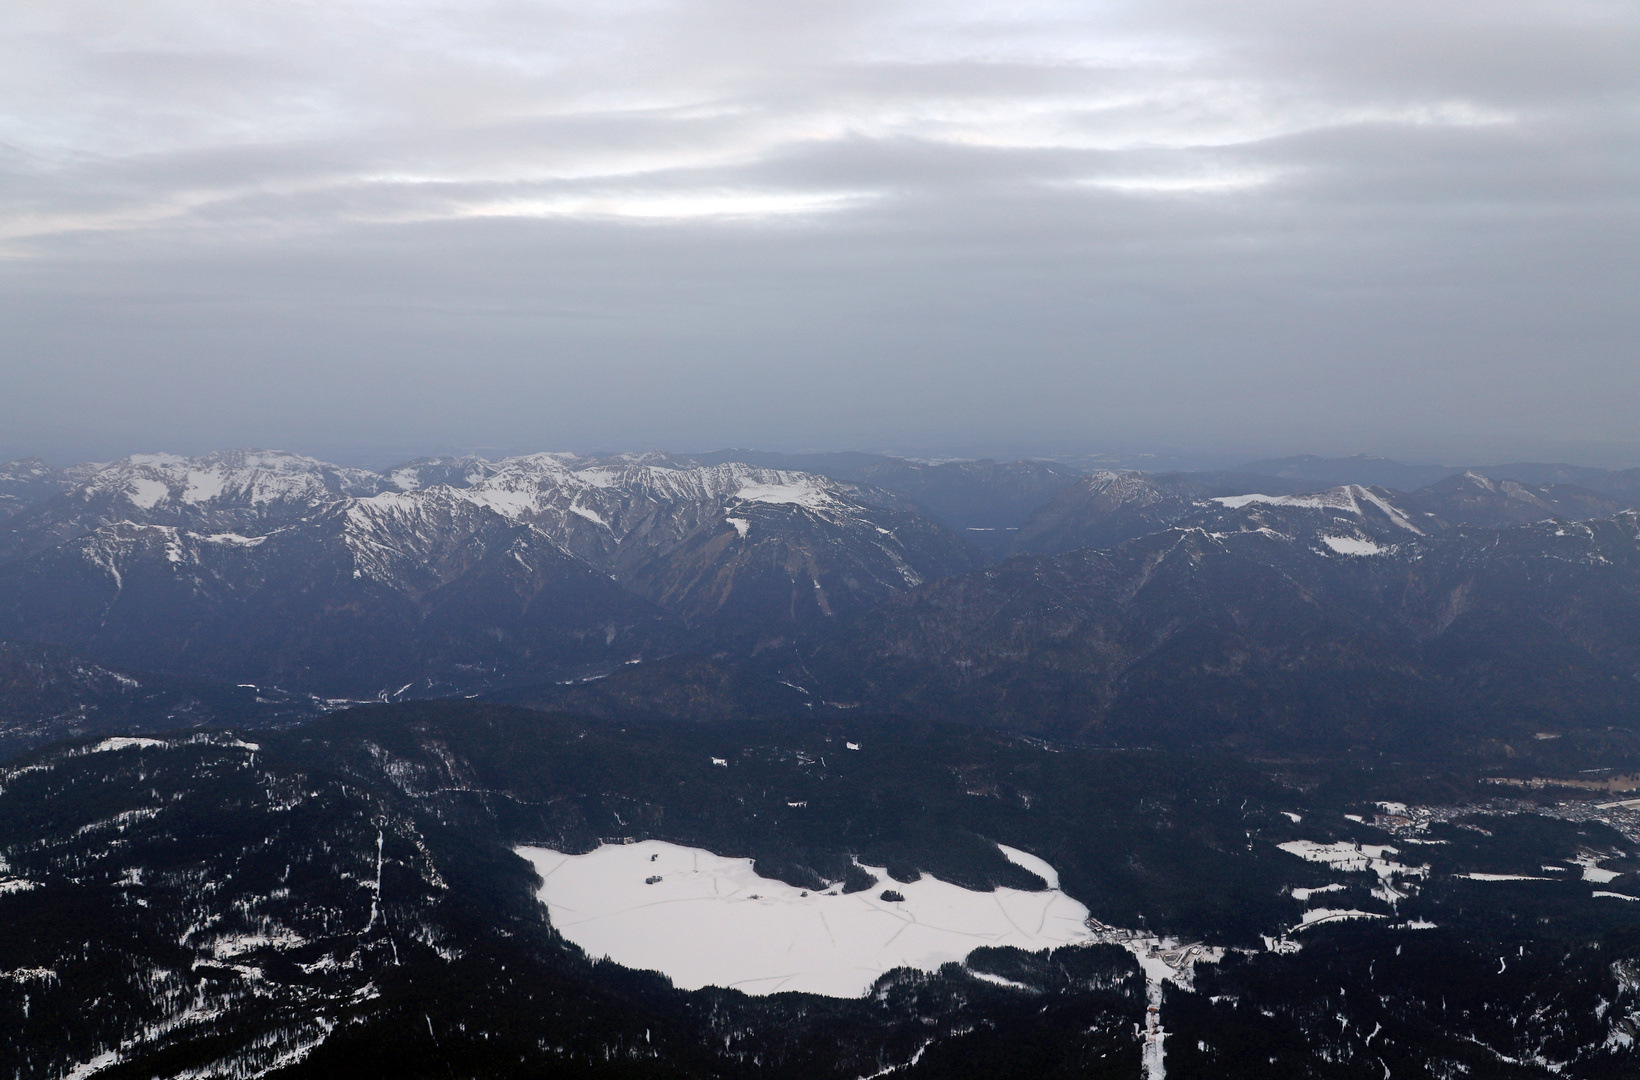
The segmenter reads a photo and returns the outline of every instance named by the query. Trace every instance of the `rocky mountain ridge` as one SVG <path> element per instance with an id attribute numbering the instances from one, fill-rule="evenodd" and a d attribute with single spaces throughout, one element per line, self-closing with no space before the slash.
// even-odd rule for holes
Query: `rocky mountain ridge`
<path id="1" fill-rule="evenodd" d="M 1059 489 L 1019 530 L 1015 557 L 995 567 L 902 492 L 813 473 L 664 454 L 425 459 L 379 473 L 340 469 L 296 455 L 237 450 L 190 460 L 151 454 L 104 466 L 1 523 L 12 557 L 0 563 L 0 640 L 55 643 L 105 665 L 348 699 L 472 695 L 669 715 L 700 706 L 729 717 L 864 704 L 1078 737 L 1341 748 L 1419 743 L 1441 754 L 1500 716 L 1484 745 L 1532 737 L 1532 725 L 1632 728 L 1632 512 L 1584 488 L 1458 474 L 1412 493 L 1352 484 L 1319 492 L 1280 491 L 1280 479 L 1239 474 L 1096 473 Z M 848 460 L 849 468 L 969 493 L 991 484 L 1012 499 L 1024 484 L 1062 482 L 1057 472 L 983 463 L 906 467 Z M 699 658 L 639 678 L 629 661 Z M 567 694 L 552 687 L 608 676 L 609 687 Z"/>
<path id="2" fill-rule="evenodd" d="M 116 462 L 5 521 L 0 568 L 0 639 L 56 642 L 114 662 L 339 695 L 372 695 L 404 685 L 424 693 L 480 690 L 508 672 L 557 679 L 595 672 L 676 644 L 686 630 L 749 647 L 807 625 L 857 613 L 900 590 L 980 564 L 979 554 L 949 531 L 914 512 L 903 497 L 813 475 L 728 463 L 704 466 L 655 460 L 542 454 L 496 462 L 427 460 L 381 474 L 339 469 L 298 455 L 236 450 L 193 459 L 148 454 Z"/>

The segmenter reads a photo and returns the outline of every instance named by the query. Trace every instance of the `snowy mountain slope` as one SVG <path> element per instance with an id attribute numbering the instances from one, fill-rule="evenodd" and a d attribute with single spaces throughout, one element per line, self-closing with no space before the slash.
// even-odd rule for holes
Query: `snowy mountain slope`
<path id="1" fill-rule="evenodd" d="M 54 642 L 143 668 L 286 685 L 327 693 L 371 695 L 412 683 L 422 688 L 489 685 L 503 671 L 540 677 L 618 664 L 667 638 L 659 609 L 728 643 L 778 639 L 803 626 L 853 614 L 917 583 L 979 565 L 977 553 L 947 530 L 901 508 L 902 498 L 812 475 L 733 464 L 679 467 L 658 455 L 596 459 L 544 453 L 494 462 L 471 458 L 414 462 L 383 474 L 341 469 L 295 455 L 237 450 L 190 459 L 151 454 L 119 461 L 4 523 L 11 559 L 0 563 L 0 637 Z"/>
<path id="2" fill-rule="evenodd" d="M 390 486 L 381 476 L 367 470 L 338 467 L 296 454 L 257 450 L 228 450 L 192 458 L 163 454 L 135 455 L 94 469 L 81 482 L 7 519 L 0 527 L 0 561 L 23 556 L 88 533 L 100 526 L 122 521 L 211 531 L 256 532 L 350 498 L 374 494 Z"/>
<path id="3" fill-rule="evenodd" d="M 1052 554 L 1086 546 L 1105 548 L 1167 528 L 1213 506 L 1212 499 L 1258 492 L 1276 496 L 1299 494 L 1311 490 L 1279 477 L 1241 472 L 1179 472 L 1151 473 L 1103 471 L 1088 475 L 1061 491 L 1030 514 L 1018 531 L 1011 548 L 1013 554 Z"/>
<path id="4" fill-rule="evenodd" d="M 973 550 L 942 527 L 913 514 L 840 504 L 771 501 L 765 491 L 756 498 L 738 497 L 726 502 L 719 516 L 691 522 L 686 530 L 675 518 L 648 523 L 665 538 L 619 561 L 618 575 L 634 589 L 694 625 L 783 633 L 786 629 L 856 613 L 924 581 L 975 567 L 981 560 Z"/>
<path id="5" fill-rule="evenodd" d="M 1473 528 L 1496 529 L 1554 521 L 1569 523 L 1609 519 L 1631 508 L 1631 503 L 1568 484 L 1528 485 L 1509 480 L 1496 481 L 1475 472 L 1465 472 L 1411 492 L 1350 484 L 1320 492 L 1277 496 L 1254 494 L 1215 497 L 1205 500 L 1196 513 L 1180 520 L 1212 529 L 1234 521 L 1241 527 L 1268 527 L 1325 540 L 1328 535 L 1354 535 L 1393 545 L 1409 533 L 1436 536 Z"/>
<path id="6" fill-rule="evenodd" d="M 754 650 L 814 633 L 931 584 L 981 564 L 977 550 L 916 511 L 905 495 L 814 474 L 658 454 L 426 459 L 380 473 L 336 468 L 296 455 L 237 450 L 191 459 L 149 454 L 90 469 L 71 487 L 0 524 L 12 557 L 0 565 L 0 637 L 63 643 L 110 663 L 347 695 L 489 685 L 506 676 L 605 671 L 687 631 L 695 651 Z M 1464 520 L 1498 523 L 1609 509 L 1611 502 L 1562 484 L 1537 487 L 1464 474 L 1411 494 L 1353 485 L 1310 494 L 1249 490 L 1256 477 L 1100 473 L 1064 489 L 1020 530 L 1020 549 L 1052 551 L 1087 543 L 1109 548 L 1137 533 L 1152 537 L 1110 563 L 1106 592 L 1148 598 L 1093 621 L 1109 670 L 1074 695 L 1083 713 L 1112 708 L 1155 645 L 1115 646 L 1122 634 L 1172 642 L 1178 626 L 1220 625 L 1237 642 L 1297 640 L 1298 628 L 1314 624 L 1323 638 L 1357 625 L 1346 653 L 1371 652 L 1394 671 L 1422 670 L 1422 623 L 1440 619 L 1359 591 L 1376 573 L 1353 563 L 1413 564 L 1416 578 L 1467 544 Z M 1039 646 L 1021 645 L 1030 665 L 1072 646 L 1083 631 L 1068 627 Z M 1009 690 L 1009 717 L 1042 690 Z M 859 670 L 886 662 L 873 652 Z M 992 670 L 976 656 L 969 673 Z"/>
<path id="7" fill-rule="evenodd" d="M 693 625 L 707 623 L 784 625 L 855 612 L 913 584 L 979 564 L 976 553 L 946 530 L 902 508 L 903 499 L 811 474 L 761 468 L 735 463 L 680 468 L 658 454 L 595 460 L 545 453 L 496 462 L 491 473 L 466 486 L 441 490 L 543 531 L 571 553 Z M 437 489 L 419 489 L 414 496 L 427 498 Z"/>
<path id="8" fill-rule="evenodd" d="M 486 686 L 502 672 L 568 675 L 621 662 L 648 645 L 663 623 L 655 609 L 569 554 L 541 532 L 437 489 L 420 499 L 396 495 L 341 502 L 260 535 L 194 532 L 175 526 L 115 523 L 52 549 L 0 566 L 0 638 L 61 642 L 107 660 L 158 670 L 358 697 L 404 688 L 421 694 Z"/>
<path id="9" fill-rule="evenodd" d="M 1404 509 L 1396 504 L 1398 494 L 1387 489 L 1348 485 L 1316 493 L 1280 496 L 1256 494 L 1217 497 L 1205 501 L 1197 512 L 1181 523 L 1215 534 L 1256 531 L 1307 545 L 1317 553 L 1341 555 L 1379 554 L 1402 542 L 1444 530 L 1445 524 L 1429 513 Z"/>
<path id="10" fill-rule="evenodd" d="M 684 468 L 739 463 L 775 470 L 815 474 L 835 480 L 859 500 L 869 505 L 885 506 L 931 517 L 994 557 L 1005 551 L 1014 532 L 1034 508 L 1082 476 L 1079 470 L 1057 463 L 1027 460 L 999 462 L 990 459 L 950 461 L 937 463 L 860 453 L 785 454 L 751 450 L 725 450 L 708 453 L 684 455 L 656 453 L 621 456 L 630 462 Z"/>
<path id="11" fill-rule="evenodd" d="M 542 530 L 569 552 L 608 573 L 657 577 L 652 563 L 677 547 L 697 544 L 701 534 L 734 530 L 735 507 L 773 505 L 795 508 L 789 516 L 807 528 L 828 527 L 855 537 L 897 567 L 885 581 L 900 581 L 903 562 L 918 579 L 967 566 L 970 557 L 948 538 L 939 537 L 931 557 L 905 547 L 875 521 L 883 508 L 897 510 L 902 525 L 910 505 L 895 495 L 811 474 L 760 468 L 732 462 L 701 466 L 662 453 L 593 458 L 550 452 L 490 462 L 477 457 L 422 459 L 380 473 L 336 467 L 291 453 L 235 450 L 188 459 L 164 454 L 138 455 L 90 470 L 81 482 L 15 516 L 0 533 L 0 561 L 39 551 L 116 522 L 177 527 L 196 532 L 256 536 L 329 507 L 359 505 L 363 514 L 414 519 L 413 505 L 427 502 L 429 515 L 447 514 L 453 498 Z M 22 462 L 14 471 L 21 477 L 35 473 Z M 929 541 L 938 530 L 911 530 Z M 432 517 L 422 514 L 418 528 L 432 527 Z"/>

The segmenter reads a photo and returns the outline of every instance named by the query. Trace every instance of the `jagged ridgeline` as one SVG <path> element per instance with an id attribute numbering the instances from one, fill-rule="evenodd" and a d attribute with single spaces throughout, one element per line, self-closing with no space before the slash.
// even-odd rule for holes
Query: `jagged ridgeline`
<path id="1" fill-rule="evenodd" d="M 38 751 L 0 770 L 0 1070 L 19 1077 L 260 1075 L 838 1077 L 1138 1076 L 1149 1005 L 1165 1020 L 1167 1068 L 1173 1075 L 1631 1077 L 1640 992 L 1634 836 L 1554 807 L 1459 807 L 1467 782 L 1357 770 L 1261 770 L 1235 761 L 1058 746 L 962 727 L 867 718 L 735 725 L 620 724 L 479 704 L 430 702 L 351 709 L 288 731 L 89 740 Z M 1034 953 L 981 947 L 935 971 L 891 970 L 862 999 L 673 989 L 664 977 L 590 959 L 551 926 L 522 843 L 571 853 L 651 839 L 754 860 L 761 876 L 810 889 L 846 881 L 861 865 L 887 868 L 863 895 L 910 894 L 922 874 L 974 890 L 1045 888 L 1042 878 L 1000 854 L 999 842 L 1047 860 L 1099 929 L 1085 944 Z M 1417 796 L 1419 804 L 1375 806 L 1387 788 Z"/>
<path id="2" fill-rule="evenodd" d="M 566 455 L 427 459 L 377 473 L 264 451 L 228 451 L 190 459 L 151 454 L 64 470 L 24 461 L 0 469 L 0 639 L 63 650 L 52 663 L 12 661 L 3 751 L 82 731 L 205 723 L 283 722 L 363 699 L 478 696 L 621 716 L 784 717 L 858 706 L 1126 745 L 1214 746 L 1258 753 L 1390 753 L 1447 759 L 1595 755 L 1606 765 L 1632 760 L 1640 721 L 1640 555 L 1633 475 L 1530 465 L 1444 473 L 1373 460 L 1263 462 L 1241 473 L 1089 474 L 1037 462 L 927 464 L 856 454 Z M 1413 493 L 1355 483 L 1305 494 L 1304 486 L 1348 476 L 1418 482 L 1437 478 Z"/>
<path id="3" fill-rule="evenodd" d="M 149 455 L 57 473 L 29 461 L 9 467 L 7 516 L 0 523 L 0 639 L 64 645 L 107 667 L 248 684 L 258 689 L 335 698 L 471 694 L 518 682 L 561 681 L 603 673 L 626 662 L 693 648 L 747 650 L 780 644 L 806 628 L 853 615 L 908 587 L 981 564 L 978 551 L 895 492 L 818 475 L 730 462 L 705 464 L 657 455 L 595 459 L 546 454 L 495 462 L 469 459 L 426 460 L 382 473 L 336 467 L 288 453 L 231 451 L 194 458 Z"/>

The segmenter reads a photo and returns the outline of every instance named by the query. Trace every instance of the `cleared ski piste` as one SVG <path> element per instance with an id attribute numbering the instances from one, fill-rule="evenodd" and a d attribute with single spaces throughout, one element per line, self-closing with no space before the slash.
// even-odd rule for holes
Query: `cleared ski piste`
<path id="1" fill-rule="evenodd" d="M 1042 859 L 999 844 L 1005 857 L 1043 878 L 1050 887 L 1039 893 L 1003 888 L 990 892 L 972 891 L 927 875 L 912 883 L 893 882 L 882 868 L 866 867 L 880 882 L 869 890 L 844 895 L 838 883 L 823 891 L 806 891 L 756 874 L 751 859 L 721 857 L 704 850 L 655 841 L 639 843 L 603 846 L 585 855 L 569 855 L 539 847 L 519 847 L 517 852 L 532 863 L 545 883 L 538 893 L 559 933 L 594 957 L 606 957 L 626 967 L 663 972 L 682 990 L 717 985 L 756 995 L 798 991 L 837 997 L 862 997 L 881 974 L 900 966 L 932 971 L 949 962 L 961 962 L 976 948 L 999 945 L 1035 950 L 1090 941 L 1086 907 L 1059 890 L 1057 872 Z M 882 900 L 885 889 L 903 894 L 904 901 Z"/>

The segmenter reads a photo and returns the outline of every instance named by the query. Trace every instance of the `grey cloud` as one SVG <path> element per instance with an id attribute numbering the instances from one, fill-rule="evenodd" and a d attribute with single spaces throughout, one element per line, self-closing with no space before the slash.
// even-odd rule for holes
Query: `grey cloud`
<path id="1" fill-rule="evenodd" d="M 177 1 L 159 5 L 31 4 L 0 55 L 0 317 L 9 328 L 0 448 L 72 454 L 227 444 L 564 447 L 738 444 L 1036 448 L 1174 444 L 1483 456 L 1604 443 L 1616 455 L 1635 453 L 1637 227 L 1640 10 L 1608 3 L 1083 5 L 660 3 L 225 7 Z"/>

